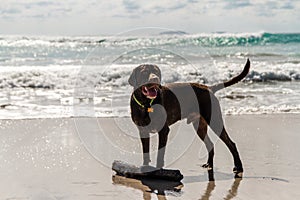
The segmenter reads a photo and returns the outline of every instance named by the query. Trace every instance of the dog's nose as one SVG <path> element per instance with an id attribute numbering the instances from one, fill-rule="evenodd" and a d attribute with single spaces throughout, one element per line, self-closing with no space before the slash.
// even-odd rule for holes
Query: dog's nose
<path id="1" fill-rule="evenodd" d="M 152 73 L 149 75 L 149 82 L 151 83 L 155 83 L 159 84 L 160 83 L 160 79 L 156 74 Z"/>

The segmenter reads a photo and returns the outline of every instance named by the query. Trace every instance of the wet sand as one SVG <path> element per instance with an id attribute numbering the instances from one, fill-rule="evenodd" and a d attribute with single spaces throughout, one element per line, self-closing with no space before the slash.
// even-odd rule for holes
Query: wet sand
<path id="1" fill-rule="evenodd" d="M 85 200 L 108 199 L 266 199 L 296 199 L 300 197 L 299 187 L 300 183 L 300 115 L 292 114 L 278 114 L 276 115 L 254 115 L 226 116 L 225 121 L 227 129 L 232 139 L 236 142 L 245 170 L 243 179 L 235 179 L 232 171 L 233 163 L 231 155 L 223 143 L 210 133 L 216 144 L 215 167 L 214 174 L 210 174 L 200 167 L 206 160 L 206 151 L 203 144 L 196 136 L 191 126 L 186 125 L 185 121 L 172 127 L 166 154 L 166 162 L 167 168 L 180 169 L 184 177 L 181 183 L 152 180 L 137 180 L 116 176 L 111 169 L 112 160 L 119 159 L 138 165 L 141 161 L 140 145 L 136 130 L 128 118 L 112 118 L 42 119 L 20 120 L 0 120 L 0 199 L 34 199 Z M 155 160 L 156 138 L 154 134 L 151 139 L 152 154 L 151 159 Z"/>

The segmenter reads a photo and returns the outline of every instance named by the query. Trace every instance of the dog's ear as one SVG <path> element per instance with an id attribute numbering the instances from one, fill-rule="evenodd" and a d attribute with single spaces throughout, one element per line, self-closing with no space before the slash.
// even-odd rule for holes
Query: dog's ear
<path id="1" fill-rule="evenodd" d="M 137 86 L 136 73 L 136 67 L 132 72 L 128 80 L 128 82 L 131 86 L 136 87 Z"/>
<path id="2" fill-rule="evenodd" d="M 159 67 L 158 70 L 159 74 L 158 74 L 160 81 L 162 80 L 161 77 L 161 71 Z"/>
<path id="3" fill-rule="evenodd" d="M 155 67 L 158 73 L 157 75 L 158 75 L 160 82 L 161 80 L 161 71 L 159 67 L 155 65 Z"/>

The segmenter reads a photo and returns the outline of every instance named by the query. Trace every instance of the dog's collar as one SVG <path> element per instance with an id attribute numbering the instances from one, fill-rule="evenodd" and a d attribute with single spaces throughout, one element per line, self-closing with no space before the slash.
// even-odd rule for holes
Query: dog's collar
<path id="1" fill-rule="evenodd" d="M 138 100 L 133 93 L 133 98 L 138 105 L 143 108 L 146 108 L 146 106 L 144 105 L 139 101 Z M 151 99 L 150 104 L 150 108 L 147 108 L 147 112 L 153 112 L 153 108 L 151 107 L 153 103 L 153 101 L 156 99 Z"/>

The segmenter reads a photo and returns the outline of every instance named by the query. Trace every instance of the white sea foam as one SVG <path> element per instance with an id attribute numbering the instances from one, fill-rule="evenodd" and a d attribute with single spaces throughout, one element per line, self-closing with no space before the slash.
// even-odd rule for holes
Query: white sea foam
<path id="1" fill-rule="evenodd" d="M 114 64 L 109 66 L 87 66 L 81 67 L 77 66 L 69 67 L 56 66 L 44 67 L 13 67 L 1 68 L 0 73 L 0 92 L 1 118 L 29 118 L 52 117 L 70 117 L 75 116 L 102 117 L 129 116 L 129 100 L 132 89 L 128 84 L 128 78 L 133 68 L 131 65 L 118 65 Z M 298 66 L 294 64 L 290 64 L 286 67 L 279 70 L 279 66 L 271 66 L 263 68 L 259 64 L 254 62 L 253 67 L 245 82 L 240 84 L 236 87 L 226 89 L 218 95 L 221 100 L 221 103 L 226 114 L 249 114 L 280 113 L 285 112 L 296 113 L 300 112 L 300 103 L 298 98 L 300 91 L 299 82 L 294 82 L 290 80 L 298 80 L 297 76 L 300 74 Z M 205 76 L 200 73 L 202 69 L 196 69 L 192 66 L 183 66 L 171 68 L 167 65 L 162 65 L 163 83 L 174 82 L 207 82 L 211 83 L 229 79 L 242 70 L 240 64 L 231 65 L 224 63 L 219 63 L 219 68 L 208 68 Z M 206 80 L 207 74 L 213 74 L 214 78 L 210 77 Z M 282 78 L 283 75 L 289 78 Z M 285 82 L 277 82 L 285 80 Z"/>
<path id="2" fill-rule="evenodd" d="M 133 68 L 138 65 L 121 65 L 111 64 L 113 65 L 101 66 L 73 66 L 23 67 L 4 67 L 0 68 L 0 88 L 43 88 L 47 89 L 52 88 L 58 89 L 65 88 L 73 88 L 76 81 L 88 82 L 94 79 L 96 87 L 113 87 L 128 86 L 128 78 Z M 244 63 L 232 63 L 220 62 L 213 66 L 203 66 L 187 65 L 179 66 L 159 65 L 162 71 L 163 77 L 163 83 L 178 82 L 197 82 L 204 83 L 208 82 L 211 84 L 227 80 L 241 72 Z M 248 82 L 265 82 L 267 83 L 273 81 L 296 81 L 300 80 L 300 64 L 286 63 L 288 64 L 276 64 L 272 65 L 254 61 L 252 65 L 249 73 L 245 80 Z"/>

